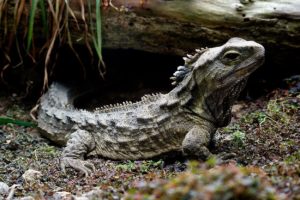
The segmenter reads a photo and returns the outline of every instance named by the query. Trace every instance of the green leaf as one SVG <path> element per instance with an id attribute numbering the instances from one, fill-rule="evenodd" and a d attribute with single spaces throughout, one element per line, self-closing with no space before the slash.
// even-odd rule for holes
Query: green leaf
<path id="1" fill-rule="evenodd" d="M 48 35 L 48 31 L 49 33 L 48 29 L 47 16 L 46 11 L 47 13 L 45 5 L 44 0 L 41 1 L 39 1 L 39 5 L 41 10 L 41 17 L 43 26 L 43 30 L 46 37 L 47 39 Z"/>
<path id="2" fill-rule="evenodd" d="M 27 38 L 27 49 L 26 47 L 27 52 L 29 52 L 32 42 L 33 34 L 33 30 L 35 14 L 36 14 L 37 5 L 39 1 L 40 0 L 32 0 L 31 3 L 29 19 L 29 24 Z"/>
<path id="3" fill-rule="evenodd" d="M 96 37 L 97 52 L 100 60 L 102 60 L 102 30 L 101 25 L 102 27 L 101 18 L 101 0 L 96 0 L 96 36 L 98 37 Z"/>
<path id="4" fill-rule="evenodd" d="M 20 126 L 29 127 L 36 127 L 36 124 L 31 122 L 24 121 L 12 119 L 13 118 L 4 117 L 0 117 L 0 126 L 2 125 L 11 124 L 15 124 Z"/>
<path id="5" fill-rule="evenodd" d="M 102 27 L 101 8 L 101 0 L 96 0 L 96 16 L 95 25 L 92 18 L 92 11 L 91 4 L 88 0 L 88 6 L 90 17 L 90 32 L 91 30 L 93 44 L 96 51 L 96 53 L 99 59 L 99 66 L 98 64 L 99 71 L 101 74 L 102 76 L 101 68 L 100 70 L 100 65 L 105 66 L 102 55 Z"/>

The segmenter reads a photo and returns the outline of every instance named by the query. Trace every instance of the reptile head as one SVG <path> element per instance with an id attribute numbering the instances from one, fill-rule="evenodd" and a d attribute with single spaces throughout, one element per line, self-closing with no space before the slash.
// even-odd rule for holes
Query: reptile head
<path id="1" fill-rule="evenodd" d="M 261 45 L 253 41 L 248 41 L 238 38 L 232 38 L 222 46 L 209 49 L 203 53 L 201 57 L 194 63 L 193 72 L 194 80 L 197 85 L 206 85 L 205 87 L 201 86 L 198 91 L 203 90 L 202 96 L 204 97 L 201 104 L 209 115 L 209 117 L 218 128 L 226 125 L 230 122 L 231 116 L 231 108 L 233 104 L 246 84 L 249 75 L 253 72 L 260 66 L 261 66 L 264 60 L 264 47 Z"/>
<path id="2" fill-rule="evenodd" d="M 202 54 L 197 61 L 192 64 L 192 68 L 193 72 L 196 82 L 206 80 L 214 89 L 227 87 L 232 85 L 246 78 L 253 72 L 263 63 L 264 59 L 264 47 L 261 45 L 253 41 L 247 41 L 243 39 L 239 38 L 232 38 L 226 43 L 222 46 L 208 49 L 204 52 Z"/>
<path id="3" fill-rule="evenodd" d="M 261 45 L 253 41 L 249 41 L 239 38 L 231 38 L 228 42 L 221 46 L 213 48 L 198 50 L 195 55 L 189 55 L 185 58 L 185 66 L 180 66 L 174 74 L 173 80 L 177 83 L 179 83 L 177 88 L 175 90 L 179 94 L 184 91 L 190 91 L 192 97 L 186 106 L 194 113 L 214 123 L 218 127 L 223 126 L 229 123 L 231 116 L 231 107 L 234 101 L 245 86 L 248 76 L 258 68 L 264 62 L 264 47 Z"/>

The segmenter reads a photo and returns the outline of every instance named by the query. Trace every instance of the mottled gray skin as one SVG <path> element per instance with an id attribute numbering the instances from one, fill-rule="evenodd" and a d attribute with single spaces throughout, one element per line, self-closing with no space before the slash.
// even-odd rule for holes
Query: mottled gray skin
<path id="1" fill-rule="evenodd" d="M 211 155 L 207 147 L 218 127 L 226 126 L 231 118 L 231 107 L 234 101 L 244 87 L 249 75 L 263 63 L 264 57 L 264 48 L 260 44 L 238 38 L 232 38 L 222 46 L 213 48 L 197 50 L 194 55 L 187 55 L 184 66 L 180 66 L 171 78 L 176 86 L 173 90 L 166 94 L 149 95 L 143 96 L 140 102 L 133 103 L 127 102 L 120 105 L 105 106 L 99 110 L 92 112 L 74 109 L 69 88 L 57 83 L 52 84 L 49 90 L 42 98 L 39 111 L 38 126 L 45 131 L 45 136 L 58 143 L 66 143 L 61 162 L 63 170 L 67 167 L 72 167 L 89 175 L 95 167 L 82 159 L 90 153 L 113 159 L 128 159 L 133 160 L 150 158 L 171 151 L 181 151 L 185 154 L 204 158 Z"/>

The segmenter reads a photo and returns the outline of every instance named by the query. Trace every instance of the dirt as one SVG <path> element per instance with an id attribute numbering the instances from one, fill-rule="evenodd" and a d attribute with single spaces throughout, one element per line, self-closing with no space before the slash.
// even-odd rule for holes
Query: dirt
<path id="1" fill-rule="evenodd" d="M 67 169 L 67 173 L 63 173 L 60 169 L 59 160 L 62 148 L 54 145 L 47 140 L 39 136 L 39 130 L 34 127 L 27 127 L 11 124 L 0 125 L 0 181 L 11 187 L 15 184 L 14 199 L 30 195 L 34 199 L 58 199 L 57 192 L 68 192 L 74 195 L 79 195 L 90 191 L 96 188 L 101 190 L 101 199 L 121 199 L 125 194 L 127 199 L 146 199 L 150 197 L 157 199 L 178 199 L 180 196 L 168 196 L 177 187 L 191 192 L 193 187 L 195 191 L 204 190 L 205 186 L 215 181 L 215 176 L 210 175 L 212 169 L 218 172 L 218 177 L 224 175 L 224 170 L 229 173 L 239 189 L 231 195 L 246 194 L 248 188 L 258 191 L 256 199 L 261 199 L 258 194 L 265 194 L 271 192 L 268 188 L 272 188 L 272 195 L 269 199 L 300 199 L 300 95 L 289 87 L 288 89 L 277 89 L 261 98 L 255 100 L 237 102 L 233 109 L 233 118 L 229 126 L 222 128 L 216 136 L 215 144 L 211 148 L 212 152 L 218 156 L 207 161 L 198 161 L 196 165 L 190 164 L 184 159 L 164 159 L 141 161 L 115 161 L 94 157 L 87 158 L 97 167 L 96 173 L 87 178 L 71 169 Z M 0 115 L 24 121 L 31 121 L 29 114 L 30 107 L 25 107 L 15 94 L 14 96 L 0 97 Z M 243 184 L 250 181 L 246 177 L 258 177 L 260 185 L 254 189 L 250 186 L 243 189 L 238 183 Z M 21 176 L 29 169 L 39 171 L 41 175 L 30 181 Z M 227 199 L 223 196 L 215 196 L 207 192 L 212 188 L 205 190 L 207 199 Z M 219 162 L 218 155 L 231 155 L 223 165 Z M 224 188 L 232 183 L 227 178 L 222 181 Z M 231 199 L 245 199 L 240 196 L 231 196 Z M 6 198 L 9 194 L 0 194 L 0 199 Z M 182 188 L 181 181 L 190 187 Z M 247 168 L 247 173 L 243 171 Z M 165 188 L 163 192 L 161 188 Z"/>

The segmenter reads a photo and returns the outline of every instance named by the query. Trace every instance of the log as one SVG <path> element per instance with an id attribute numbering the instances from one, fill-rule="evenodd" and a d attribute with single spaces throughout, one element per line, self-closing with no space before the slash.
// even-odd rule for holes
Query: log
<path id="1" fill-rule="evenodd" d="M 114 7 L 118 8 L 119 12 L 111 6 L 103 9 L 103 44 L 104 48 L 117 49 L 133 49 L 163 54 L 167 54 L 183 56 L 186 52 L 193 52 L 195 48 L 204 47 L 210 47 L 223 44 L 231 37 L 240 37 L 249 40 L 254 40 L 265 46 L 266 50 L 266 64 L 261 73 L 261 78 L 273 81 L 274 79 L 278 81 L 285 77 L 295 74 L 300 73 L 300 69 L 296 66 L 300 66 L 300 1 L 292 0 L 183 0 L 113 0 Z M 74 10 L 79 10 L 80 6 L 74 4 Z"/>
<path id="2" fill-rule="evenodd" d="M 159 53 L 164 53 L 181 55 L 185 52 L 199 47 L 210 46 L 223 43 L 231 37 L 240 37 L 259 42 L 268 47 L 284 49 L 286 48 L 299 49 L 300 45 L 300 1 L 288 0 L 259 0 L 255 1 L 247 0 L 212 0 L 149 0 L 141 7 L 139 1 L 133 0 L 128 0 L 125 6 L 123 0 L 114 0 L 114 5 L 119 8 L 123 6 L 128 7 L 128 12 L 117 12 L 113 9 L 107 9 L 103 11 L 103 17 L 104 25 L 103 29 L 104 37 L 104 47 L 111 48 L 129 48 Z"/>
<path id="3" fill-rule="evenodd" d="M 277 46 L 296 49 L 300 47 L 300 1 L 290 0 L 228 0 L 226 1 L 220 0 L 113 0 L 114 7 L 110 6 L 102 8 L 103 32 L 103 48 L 123 48 L 128 49 L 128 48 L 152 52 L 181 55 L 185 52 L 194 48 L 219 44 L 224 42 L 229 38 L 234 36 L 254 40 L 268 46 Z M 84 25 L 81 19 L 81 9 L 80 2 L 83 0 L 74 0 L 69 2 L 71 8 L 74 12 L 81 28 L 79 29 L 70 15 L 71 26 L 71 33 L 75 43 L 82 43 L 82 34 L 84 31 Z M 13 16 L 14 6 L 14 1 L 9 1 L 9 7 L 10 16 Z M 35 27 L 35 30 L 43 28 L 41 27 Z M 22 24 L 27 26 L 27 21 Z M 8 24 L 14 24 L 10 20 Z"/>
<path id="4" fill-rule="evenodd" d="M 168 54 L 181 56 L 188 52 L 192 51 L 196 48 L 209 46 L 209 47 L 222 44 L 232 37 L 240 37 L 250 40 L 254 40 L 264 45 L 267 50 L 268 58 L 272 63 L 279 64 L 282 68 L 286 66 L 287 62 L 293 62 L 295 66 L 300 64 L 300 1 L 292 0 L 229 0 L 225 1 L 221 0 L 112 0 L 113 5 L 109 5 L 107 0 L 106 0 L 102 9 L 103 31 L 103 47 L 111 49 L 133 49 L 162 54 Z M 70 14 L 70 31 L 73 39 L 73 43 L 80 45 L 84 44 L 83 33 L 85 29 L 82 17 L 80 1 L 87 2 L 82 0 L 74 0 L 69 1 L 70 7 L 73 11 L 77 21 Z M 35 27 L 35 33 L 42 33 L 42 27 Z M 9 8 L 10 15 L 13 16 L 13 8 Z M 12 7 L 15 1 L 9 1 L 9 5 Z M 40 34 L 34 34 L 39 36 L 39 40 L 42 39 Z M 26 27 L 27 22 L 22 24 Z M 79 30 L 77 27 L 77 22 L 79 25 Z M 29 5 L 26 5 L 28 10 Z"/>

